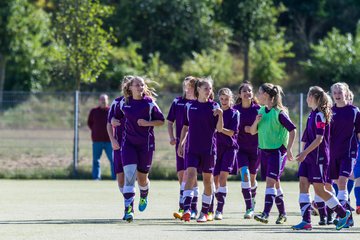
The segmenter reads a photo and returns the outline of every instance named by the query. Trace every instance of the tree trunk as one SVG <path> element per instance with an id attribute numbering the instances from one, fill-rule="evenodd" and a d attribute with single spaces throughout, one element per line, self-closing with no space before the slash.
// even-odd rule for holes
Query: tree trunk
<path id="1" fill-rule="evenodd" d="M 243 70 L 244 74 L 243 77 L 243 81 L 249 80 L 249 49 L 250 45 L 249 42 L 246 42 L 244 46 L 244 66 Z"/>
<path id="2" fill-rule="evenodd" d="M 3 92 L 5 80 L 6 61 L 5 55 L 4 55 L 0 53 L 0 112 L 2 111 L 3 103 Z"/>

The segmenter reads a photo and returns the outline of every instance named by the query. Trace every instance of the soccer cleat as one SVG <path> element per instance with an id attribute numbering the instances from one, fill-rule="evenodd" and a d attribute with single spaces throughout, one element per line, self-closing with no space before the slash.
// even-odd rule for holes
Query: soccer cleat
<path id="1" fill-rule="evenodd" d="M 267 214 L 263 213 L 262 214 L 256 215 L 254 217 L 255 220 L 260 222 L 263 223 L 267 224 L 268 222 L 268 220 L 269 216 Z"/>
<path id="2" fill-rule="evenodd" d="M 184 212 L 185 211 L 181 209 L 180 208 L 178 212 L 174 212 L 173 215 L 175 219 L 180 219 L 180 221 Z"/>
<path id="3" fill-rule="evenodd" d="M 311 223 L 310 223 L 303 221 L 298 224 L 291 227 L 294 230 L 312 230 L 312 226 Z"/>
<path id="4" fill-rule="evenodd" d="M 132 222 L 134 217 L 134 213 L 132 211 L 132 206 L 130 205 L 125 211 L 124 220 L 126 220 L 128 222 Z"/>
<path id="5" fill-rule="evenodd" d="M 322 226 L 324 225 L 327 225 L 327 221 L 328 223 L 327 218 L 328 217 L 320 217 L 320 221 L 317 223 Z"/>
<path id="6" fill-rule="evenodd" d="M 200 214 L 198 218 L 197 219 L 198 224 L 199 223 L 203 223 L 208 221 L 208 215 L 201 212 L 200 213 Z"/>
<path id="7" fill-rule="evenodd" d="M 356 209 L 356 213 L 359 214 L 360 214 L 360 206 L 357 206 Z"/>
<path id="8" fill-rule="evenodd" d="M 254 215 L 254 210 L 252 209 L 247 209 L 244 215 L 244 219 L 251 219 Z"/>
<path id="9" fill-rule="evenodd" d="M 193 220 L 196 219 L 197 213 L 197 211 L 192 210 L 191 212 L 191 216 L 189 217 Z"/>
<path id="10" fill-rule="evenodd" d="M 218 211 L 216 211 L 215 216 L 215 220 L 222 220 L 223 219 L 222 212 Z"/>
<path id="11" fill-rule="evenodd" d="M 349 228 L 354 226 L 354 222 L 352 218 L 349 218 L 346 224 L 343 228 Z"/>
<path id="12" fill-rule="evenodd" d="M 276 221 L 276 224 L 284 224 L 287 220 L 287 216 L 284 214 L 279 214 L 279 215 Z"/>
<path id="13" fill-rule="evenodd" d="M 148 202 L 147 197 L 144 198 L 140 197 L 139 205 L 138 208 L 140 212 L 144 211 L 146 209 Z"/>
<path id="14" fill-rule="evenodd" d="M 208 212 L 207 217 L 207 221 L 213 221 L 214 220 L 214 216 L 213 212 Z"/>
<path id="15" fill-rule="evenodd" d="M 336 230 L 341 230 L 343 227 L 344 229 L 344 227 L 348 221 L 349 217 L 350 219 L 351 213 L 349 210 L 346 210 L 346 214 L 343 218 L 339 218 L 337 223 L 336 226 Z"/>
<path id="16" fill-rule="evenodd" d="M 190 210 L 185 211 L 182 215 L 181 220 L 186 221 L 184 222 L 189 222 L 191 218 L 191 216 L 190 218 L 191 214 Z"/>

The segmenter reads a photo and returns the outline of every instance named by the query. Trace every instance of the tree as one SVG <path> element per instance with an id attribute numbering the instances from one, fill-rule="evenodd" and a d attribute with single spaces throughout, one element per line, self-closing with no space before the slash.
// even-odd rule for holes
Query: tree
<path id="1" fill-rule="evenodd" d="M 48 73 L 50 64 L 48 60 L 50 57 L 49 43 L 51 38 L 50 23 L 50 19 L 47 13 L 25 0 L 13 0 L 9 1 L 1 1 L 0 4 L 0 92 L 0 102 L 2 102 L 4 86 L 8 89 L 35 90 L 41 89 L 43 85 L 49 82 L 50 78 Z"/>
<path id="2" fill-rule="evenodd" d="M 335 82 L 339 81 L 343 81 L 354 84 L 359 84 L 360 74 L 360 25 L 358 25 L 357 32 L 355 36 L 349 33 L 343 35 L 336 29 L 334 29 L 323 39 L 316 45 L 311 45 L 311 58 L 301 64 L 304 66 L 306 74 L 313 84 L 321 84 L 329 86 Z"/>
<path id="3" fill-rule="evenodd" d="M 229 30 L 223 26 L 215 22 L 214 9 L 217 4 L 218 0 L 203 0 L 199 1 L 189 0 L 154 0 L 150 1 L 136 0 L 123 0 L 115 4 L 116 12 L 111 19 L 108 20 L 108 24 L 114 27 L 114 32 L 118 39 L 125 39 L 130 38 L 134 41 L 140 43 L 142 47 L 139 51 L 146 61 L 149 57 L 149 55 L 159 51 L 161 60 L 179 69 L 184 59 L 190 57 L 193 51 L 200 52 L 204 49 L 212 48 L 226 41 L 229 35 Z M 119 44 L 125 44 L 120 41 Z"/>
<path id="4" fill-rule="evenodd" d="M 110 16 L 112 12 L 112 8 L 100 4 L 98 0 L 91 1 L 85 0 L 63 0 L 58 2 L 58 12 L 56 17 L 57 39 L 59 46 L 63 45 L 66 47 L 58 49 L 64 54 L 62 60 L 66 67 L 60 70 L 66 78 L 71 77 L 75 80 L 74 85 L 76 90 L 80 90 L 80 86 L 82 82 L 95 82 L 100 73 L 105 69 L 108 62 L 108 55 L 111 48 L 110 42 L 113 38 L 111 29 L 107 30 L 103 29 L 103 18 Z"/>
<path id="5" fill-rule="evenodd" d="M 244 58 L 244 80 L 249 79 L 249 54 L 251 42 L 255 42 L 262 39 L 265 39 L 276 31 L 276 26 L 277 18 L 284 9 L 282 5 L 275 7 L 272 0 L 223 0 L 220 11 L 220 18 L 229 26 L 233 29 L 234 41 L 240 45 Z"/>

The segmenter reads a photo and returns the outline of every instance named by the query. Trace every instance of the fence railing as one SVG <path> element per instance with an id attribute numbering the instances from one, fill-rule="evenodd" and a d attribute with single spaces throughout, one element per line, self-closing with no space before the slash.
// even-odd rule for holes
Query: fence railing
<path id="1" fill-rule="evenodd" d="M 0 173 L 6 171 L 19 171 L 31 169 L 45 169 L 49 171 L 61 168 L 71 168 L 75 170 L 79 168 L 91 169 L 92 157 L 90 131 L 87 126 L 87 119 L 90 109 L 97 106 L 100 92 L 80 92 L 76 94 L 72 92 L 43 92 L 39 93 L 19 92 L 3 92 L 3 100 L 0 109 Z M 169 144 L 166 125 L 155 130 L 156 144 L 157 148 L 154 157 L 154 164 L 175 169 L 175 154 L 174 147 Z M 301 136 L 305 117 L 308 112 L 308 108 L 303 106 L 304 100 L 304 94 L 287 94 L 284 98 L 284 104 L 288 107 L 290 117 L 297 126 L 299 136 Z M 166 116 L 174 97 L 181 94 L 160 93 L 156 101 Z M 115 92 L 108 93 L 110 101 L 119 95 Z M 294 153 L 297 153 L 300 146 L 298 137 Z M 107 172 L 108 165 L 107 160 L 101 160 Z"/>

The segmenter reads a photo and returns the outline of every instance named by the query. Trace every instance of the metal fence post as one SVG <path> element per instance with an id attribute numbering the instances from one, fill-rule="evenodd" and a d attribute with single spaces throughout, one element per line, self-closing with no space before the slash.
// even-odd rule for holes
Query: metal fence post
<path id="1" fill-rule="evenodd" d="M 299 154 L 302 150 L 302 146 L 301 142 L 303 130 L 303 93 L 300 93 L 300 100 L 299 105 L 300 103 L 299 110 L 300 108 L 299 121 Z"/>
<path id="2" fill-rule="evenodd" d="M 75 176 L 77 176 L 78 165 L 79 141 L 79 94 L 80 94 L 78 90 L 76 90 L 74 96 L 74 137 L 73 156 L 73 171 Z"/>

